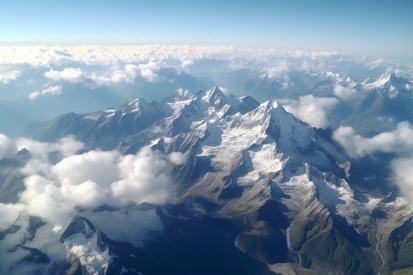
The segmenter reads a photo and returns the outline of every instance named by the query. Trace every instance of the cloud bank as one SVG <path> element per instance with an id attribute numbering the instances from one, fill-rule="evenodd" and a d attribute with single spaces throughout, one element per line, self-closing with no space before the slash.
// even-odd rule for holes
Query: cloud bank
<path id="1" fill-rule="evenodd" d="M 9 47 L 0 47 L 0 51 L 3 53 L 0 59 L 0 66 L 21 65 L 28 65 L 34 67 L 41 67 L 60 66 L 64 64 L 77 63 L 89 65 L 115 65 L 121 63 L 145 63 L 169 60 L 184 68 L 192 65 L 195 60 L 219 59 L 222 60 L 234 60 L 245 59 L 246 62 L 267 62 L 271 59 L 283 57 L 316 59 L 321 58 L 341 57 L 337 52 L 318 52 L 288 51 L 269 49 L 252 49 L 240 48 L 229 46 L 196 46 L 174 45 L 150 45 L 128 46 L 100 46 L 86 45 L 84 46 L 47 46 Z"/>

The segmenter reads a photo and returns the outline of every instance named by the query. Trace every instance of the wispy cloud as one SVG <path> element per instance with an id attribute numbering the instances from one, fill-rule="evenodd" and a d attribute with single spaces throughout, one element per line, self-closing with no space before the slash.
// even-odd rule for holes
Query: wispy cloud
<path id="1" fill-rule="evenodd" d="M 21 72 L 16 70 L 13 71 L 1 74 L 0 75 L 0 82 L 3 82 L 4 84 L 8 84 L 9 82 L 17 79 L 21 74 Z"/>
<path id="2" fill-rule="evenodd" d="M 36 92 L 38 91 L 33 92 L 28 95 L 28 98 L 33 101 L 34 100 L 38 98 L 39 96 L 44 95 L 59 95 L 62 93 L 63 89 L 64 88 L 60 85 L 58 86 L 51 86 L 46 89 L 41 91 L 42 92 Z"/>

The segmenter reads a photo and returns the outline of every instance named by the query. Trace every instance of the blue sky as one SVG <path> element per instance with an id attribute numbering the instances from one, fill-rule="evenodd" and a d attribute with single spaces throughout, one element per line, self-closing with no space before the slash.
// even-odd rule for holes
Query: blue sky
<path id="1" fill-rule="evenodd" d="M 244 47 L 269 47 L 288 50 L 332 51 L 360 55 L 403 56 L 413 56 L 413 1 L 407 0 L 322 1 L 318 0 L 289 1 L 273 0 L 250 1 L 243 0 L 233 1 L 217 0 L 203 1 L 121 0 L 117 1 L 99 0 L 74 0 L 70 1 L 22 0 L 6 1 L 0 0 L 0 45 L 22 45 L 35 43 L 69 45 L 86 44 L 103 44 L 107 45 L 122 44 L 179 44 L 202 45 L 228 45 Z"/>

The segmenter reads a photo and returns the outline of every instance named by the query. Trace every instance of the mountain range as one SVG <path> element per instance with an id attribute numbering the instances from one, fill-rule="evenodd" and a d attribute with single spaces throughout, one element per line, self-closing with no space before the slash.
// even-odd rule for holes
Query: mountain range
<path id="1" fill-rule="evenodd" d="M 389 181 L 390 173 L 382 164 L 371 159 L 358 160 L 350 157 L 337 141 L 332 138 L 332 130 L 314 128 L 296 118 L 273 99 L 261 104 L 250 96 L 237 97 L 224 93 L 216 87 L 207 91 L 200 90 L 193 95 L 181 88 L 160 101 L 147 102 L 143 99 L 130 99 L 123 106 L 85 114 L 67 113 L 51 121 L 31 124 L 25 129 L 24 134 L 35 140 L 52 143 L 70 135 L 85 144 L 84 152 L 98 148 L 105 151 L 116 150 L 125 155 L 135 155 L 146 146 L 167 156 L 180 151 L 184 160 L 167 164 L 163 171 L 174 185 L 168 202 L 161 205 L 146 203 L 117 206 L 104 204 L 93 208 L 79 208 L 66 227 L 60 227 L 43 217 L 22 213 L 10 227 L 0 232 L 0 271 L 5 274 L 280 274 L 401 274 L 412 269 L 413 261 L 410 255 L 412 244 L 413 210 L 410 204 Z M 355 83 L 349 78 L 339 78 L 353 87 L 359 85 L 363 93 L 354 101 L 356 106 L 347 122 L 353 126 L 352 117 L 366 117 L 363 123 L 368 124 L 374 115 L 387 115 L 394 99 L 404 106 L 399 118 L 409 115 L 410 101 L 406 100 L 412 89 L 409 83 L 391 73 L 374 81 Z M 15 172 L 4 175 L 0 190 L 0 203 L 17 203 L 21 191 L 25 188 L 23 177 L 19 172 L 32 157 L 29 150 L 23 149 L 13 158 L 1 160 L 1 167 Z M 313 89 L 329 95 L 334 86 L 329 81 L 340 76 L 326 74 L 323 84 L 317 83 Z"/>

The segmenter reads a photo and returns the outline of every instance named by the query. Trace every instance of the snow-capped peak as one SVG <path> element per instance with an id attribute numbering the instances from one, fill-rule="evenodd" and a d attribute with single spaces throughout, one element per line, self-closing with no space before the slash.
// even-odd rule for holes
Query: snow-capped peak
<path id="1" fill-rule="evenodd" d="M 123 105 L 122 110 L 127 113 L 133 112 L 137 112 L 141 111 L 150 112 L 152 108 L 151 108 L 150 104 L 143 99 L 138 99 L 132 98 L 127 101 L 126 104 Z"/>
<path id="2" fill-rule="evenodd" d="M 96 231 L 92 223 L 87 219 L 80 216 L 75 216 L 72 220 L 68 227 L 62 235 L 61 238 L 61 242 L 62 242 L 67 238 L 71 236 L 76 234 L 80 234 L 82 235 L 87 239 L 91 237 L 96 234 Z"/>
<path id="3" fill-rule="evenodd" d="M 207 92 L 206 92 L 205 96 L 202 97 L 203 100 L 206 101 L 212 105 L 216 107 L 222 107 L 225 103 L 226 96 L 225 95 L 219 88 L 220 87 L 215 87 Z"/>
<path id="4" fill-rule="evenodd" d="M 175 90 L 172 94 L 165 98 L 165 101 L 168 102 L 173 102 L 177 101 L 188 100 L 190 97 L 189 91 L 187 90 L 183 90 L 182 88 L 178 88 L 180 89 Z"/>

